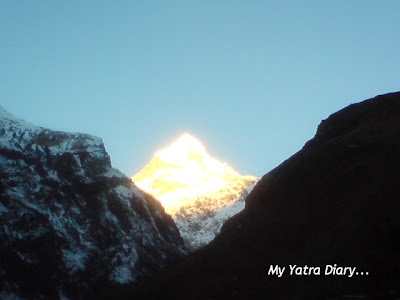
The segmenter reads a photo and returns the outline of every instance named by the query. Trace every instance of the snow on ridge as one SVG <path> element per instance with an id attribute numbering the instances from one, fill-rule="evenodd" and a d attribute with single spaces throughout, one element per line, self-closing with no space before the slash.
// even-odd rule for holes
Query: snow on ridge
<path id="1" fill-rule="evenodd" d="M 127 187 L 123 185 L 120 185 L 115 188 L 116 193 L 121 196 L 127 198 L 131 198 L 133 194 L 133 193 L 132 189 L 128 188 Z"/>
<path id="2" fill-rule="evenodd" d="M 247 191 L 248 195 L 253 189 L 257 183 L 258 181 L 255 182 L 246 187 L 245 190 Z"/>
<path id="3" fill-rule="evenodd" d="M 4 107 L 0 106 L 0 125 L 4 128 L 3 133 L 0 132 L 0 138 L 2 146 L 8 146 L 8 148 L 16 148 L 12 147 L 17 143 L 23 147 L 34 138 L 39 136 L 43 137 L 44 136 L 48 142 L 57 140 L 57 138 L 63 140 L 59 143 L 55 142 L 55 144 L 48 147 L 55 155 L 63 151 L 67 151 L 72 153 L 82 151 L 93 152 L 91 153 L 99 152 L 101 156 L 106 153 L 103 141 L 101 138 L 90 134 L 78 133 L 72 133 L 61 131 L 47 129 L 32 124 L 22 119 L 16 117 L 7 111 Z M 18 137 L 14 137 L 14 133 L 18 133 Z"/>
<path id="4" fill-rule="evenodd" d="M 58 154 L 64 152 L 68 152 L 74 154 L 82 152 L 88 152 L 94 154 L 98 153 L 101 156 L 108 155 L 105 150 L 104 144 L 102 139 L 98 137 L 89 134 L 73 133 L 69 133 L 58 131 L 47 131 L 49 139 L 57 138 L 59 136 L 64 136 L 64 139 L 60 143 L 50 146 L 49 147 L 53 154 Z"/>
<path id="5" fill-rule="evenodd" d="M 103 175 L 106 177 L 113 178 L 113 177 L 122 178 L 128 178 L 125 174 L 118 170 L 118 169 L 112 167 L 108 169 Z"/>
<path id="6" fill-rule="evenodd" d="M 6 110 L 1 104 L 0 107 L 0 118 L 2 118 L 14 121 L 24 121 L 21 119 L 17 118 Z"/>
<path id="7" fill-rule="evenodd" d="M 213 217 L 216 219 L 223 219 L 223 221 L 225 221 L 229 218 L 235 215 L 241 211 L 245 208 L 245 203 L 243 198 L 233 203 L 216 212 L 215 216 Z"/>
<path id="8" fill-rule="evenodd" d="M 245 207 L 245 199 L 256 184 L 255 182 L 238 190 L 236 185 L 230 189 L 224 191 L 220 194 L 216 193 L 210 198 L 217 199 L 222 199 L 227 192 L 231 195 L 235 195 L 235 199 L 222 203 L 217 206 L 209 206 L 208 210 L 203 210 L 201 206 L 196 208 L 196 206 L 190 207 L 184 207 L 185 211 L 181 212 L 173 217 L 187 246 L 193 250 L 198 248 L 207 244 L 219 233 L 222 226 L 227 220 L 243 210 Z M 217 201 L 213 203 L 219 203 Z"/>
<path id="9" fill-rule="evenodd" d="M 3 126 L 8 125 L 7 127 L 9 127 L 14 126 L 20 128 L 18 129 L 23 129 L 27 130 L 28 129 L 32 130 L 37 129 L 44 129 L 41 127 L 39 127 L 32 124 L 20 118 L 15 117 L 14 115 L 10 113 L 0 105 L 0 122 Z"/>

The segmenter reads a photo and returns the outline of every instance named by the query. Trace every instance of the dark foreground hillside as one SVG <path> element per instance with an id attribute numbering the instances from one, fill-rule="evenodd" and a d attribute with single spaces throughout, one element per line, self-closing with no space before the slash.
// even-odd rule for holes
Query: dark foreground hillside
<path id="1" fill-rule="evenodd" d="M 98 293 L 132 283 L 144 276 L 155 273 L 172 261 L 180 259 L 185 255 L 185 248 L 176 225 L 157 200 L 139 190 L 128 177 L 112 167 L 110 158 L 101 139 L 85 134 L 74 134 L 50 130 L 32 125 L 11 115 L 0 106 L 0 299 L 96 299 Z"/>
<path id="2" fill-rule="evenodd" d="M 225 224 L 220 235 L 206 247 L 194 253 L 177 266 L 170 268 L 159 276 L 143 283 L 136 289 L 122 291 L 128 298 L 199 299 L 228 299 L 232 298 L 253 299 L 264 297 L 268 299 L 400 299 L 400 92 L 376 97 L 348 107 L 332 115 L 321 123 L 314 138 L 305 144 L 301 150 L 262 178 L 247 199 L 245 210 Z M 290 275 L 289 265 L 320 267 L 320 275 Z M 353 275 L 324 275 L 326 265 L 356 268 Z M 278 265 L 286 268 L 282 277 L 267 274 L 271 265 Z"/>

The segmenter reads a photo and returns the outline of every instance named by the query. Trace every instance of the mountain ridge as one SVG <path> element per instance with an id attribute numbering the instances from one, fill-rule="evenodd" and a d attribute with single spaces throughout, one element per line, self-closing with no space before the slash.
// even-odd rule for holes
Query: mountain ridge
<path id="1" fill-rule="evenodd" d="M 204 146 L 195 138 L 188 133 L 184 133 L 169 145 L 155 153 L 153 157 L 139 173 L 132 177 L 133 182 L 141 188 L 161 201 L 167 212 L 173 217 L 188 248 L 194 250 L 207 244 L 219 231 L 224 221 L 244 208 L 244 200 L 250 189 L 259 178 L 252 176 L 242 176 L 225 162 L 221 162 L 209 155 Z"/>
<path id="2" fill-rule="evenodd" d="M 400 295 L 399 250 L 400 224 L 397 218 L 400 212 L 398 176 L 400 165 L 400 92 L 378 96 L 349 106 L 331 115 L 319 125 L 315 136 L 296 153 L 262 177 L 246 199 L 245 209 L 224 223 L 220 233 L 211 243 L 195 252 L 176 266 L 168 268 L 165 272 L 142 284 L 126 295 L 139 296 L 155 299 L 161 295 L 176 299 L 248 299 L 252 298 L 285 299 L 398 299 Z M 268 274 L 270 267 L 308 266 L 323 268 L 335 264 L 340 267 L 354 267 L 359 274 L 355 276 L 309 275 L 298 276 L 287 271 L 280 277 Z"/>
<path id="3" fill-rule="evenodd" d="M 2 219 L 0 253 L 0 298 L 70 298 L 79 299 L 95 297 L 100 291 L 134 282 L 143 277 L 157 272 L 170 261 L 184 257 L 186 250 L 176 225 L 157 200 L 136 188 L 128 177 L 112 167 L 110 158 L 101 139 L 87 134 L 54 131 L 33 125 L 10 114 L 4 108 L 0 108 L 0 213 Z"/>

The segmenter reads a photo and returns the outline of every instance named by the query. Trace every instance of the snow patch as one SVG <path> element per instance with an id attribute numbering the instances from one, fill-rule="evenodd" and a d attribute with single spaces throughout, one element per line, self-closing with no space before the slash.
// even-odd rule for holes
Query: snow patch
<path id="1" fill-rule="evenodd" d="M 130 269 L 126 265 L 122 265 L 115 268 L 113 272 L 112 272 L 110 276 L 110 280 L 121 284 L 125 284 L 129 283 L 133 281 L 132 273 Z"/>
<path id="2" fill-rule="evenodd" d="M 116 225 L 119 227 L 119 221 L 117 217 L 108 210 L 104 213 L 105 218 L 111 221 Z"/>
<path id="3" fill-rule="evenodd" d="M 104 172 L 104 176 L 107 177 L 111 178 L 115 177 L 119 178 L 123 178 L 128 177 L 120 171 L 114 168 L 109 168 L 105 174 Z"/>
<path id="4" fill-rule="evenodd" d="M 77 251 L 74 252 L 69 250 L 63 249 L 62 252 L 63 256 L 63 260 L 66 267 L 67 268 L 73 273 L 74 273 L 79 270 L 83 270 L 85 267 L 85 262 L 87 258 L 87 254 L 81 250 L 79 249 L 73 249 Z"/>
<path id="5" fill-rule="evenodd" d="M 120 185 L 114 189 L 116 193 L 120 196 L 127 198 L 132 198 L 133 193 L 132 189 L 127 188 L 126 186 Z"/>
<path id="6" fill-rule="evenodd" d="M 138 259 L 138 255 L 133 243 L 130 248 L 129 246 L 125 244 L 123 252 L 119 252 L 113 259 L 113 263 L 118 263 L 118 265 L 114 267 L 114 269 L 109 277 L 110 280 L 122 284 L 133 282 L 136 278 L 138 274 L 132 275 L 132 272 Z"/>

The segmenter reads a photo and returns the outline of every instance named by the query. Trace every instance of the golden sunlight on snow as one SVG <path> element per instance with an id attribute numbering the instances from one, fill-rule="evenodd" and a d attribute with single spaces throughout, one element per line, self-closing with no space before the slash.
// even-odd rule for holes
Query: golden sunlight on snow
<path id="1" fill-rule="evenodd" d="M 247 181 L 254 181 L 256 177 L 248 176 L 242 176 L 226 163 L 222 163 L 209 155 L 203 145 L 195 138 L 186 132 L 169 145 L 159 151 L 157 151 L 152 159 L 139 173 L 131 178 L 137 186 L 143 190 L 151 194 L 161 201 L 167 213 L 174 215 L 182 206 L 186 205 L 191 201 L 195 202 L 198 196 L 210 194 L 223 189 L 230 183 L 242 181 L 242 177 L 248 179 L 245 184 L 249 184 Z"/>

